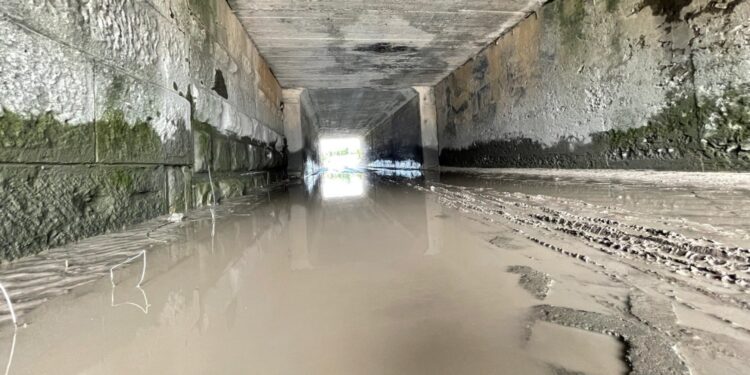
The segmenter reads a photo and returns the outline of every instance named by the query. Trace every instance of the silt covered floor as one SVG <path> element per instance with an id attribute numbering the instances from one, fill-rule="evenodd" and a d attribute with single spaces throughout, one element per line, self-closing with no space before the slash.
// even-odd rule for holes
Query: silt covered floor
<path id="1" fill-rule="evenodd" d="M 0 340 L 0 354 L 12 374 L 74 373 L 285 374 L 627 374 L 742 374 L 750 371 L 750 299 L 747 294 L 750 236 L 748 232 L 750 191 L 737 189 L 746 175 L 658 173 L 646 175 L 575 173 L 449 171 L 440 175 L 383 171 L 325 173 L 295 185 L 228 202 L 216 208 L 191 212 L 183 223 L 156 220 L 118 233 L 97 237 L 6 265 L 0 272 L 19 316 L 16 330 L 5 305 Z"/>

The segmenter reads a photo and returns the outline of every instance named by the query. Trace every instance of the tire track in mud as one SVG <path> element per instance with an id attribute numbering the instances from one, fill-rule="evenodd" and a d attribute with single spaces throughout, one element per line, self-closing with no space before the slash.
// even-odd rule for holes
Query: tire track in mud
<path id="1" fill-rule="evenodd" d="M 430 188 L 414 184 L 406 184 L 423 192 L 435 194 L 444 205 L 468 212 L 481 215 L 492 223 L 500 218 L 518 226 L 512 229 L 529 240 L 559 253 L 598 267 L 606 275 L 615 280 L 622 281 L 620 276 L 608 270 L 607 266 L 579 252 L 567 250 L 550 242 L 547 237 L 569 239 L 581 242 L 593 249 L 611 256 L 616 260 L 644 273 L 649 274 L 663 281 L 682 285 L 719 301 L 737 306 L 745 310 L 750 310 L 749 291 L 747 287 L 750 264 L 750 250 L 737 247 L 728 247 L 709 239 L 692 239 L 675 232 L 624 223 L 610 219 L 578 215 L 540 205 L 552 203 L 551 197 L 538 196 L 534 197 L 519 193 L 494 192 L 480 187 L 475 193 L 471 189 L 432 182 Z M 689 284 L 671 274 L 694 278 L 701 283 L 707 282 L 736 291 L 735 295 L 717 293 L 710 288 L 694 284 Z M 535 199 L 540 202 L 535 205 L 531 204 Z M 541 231 L 539 236 L 533 231 Z"/>
<path id="2" fill-rule="evenodd" d="M 528 233 L 528 229 L 539 230 L 577 240 L 596 250 L 621 259 L 638 260 L 648 265 L 657 265 L 667 272 L 713 282 L 741 293 L 747 293 L 750 285 L 750 249 L 725 246 L 709 239 L 693 239 L 672 231 L 625 223 L 605 218 L 583 216 L 540 205 L 550 202 L 538 196 L 539 204 L 530 204 L 534 197 L 518 193 L 489 193 L 484 189 L 477 193 L 469 189 L 436 183 L 431 183 L 430 189 L 411 183 L 412 188 L 436 195 L 443 205 L 481 215 L 492 222 L 501 218 L 517 226 L 516 231 L 523 234 L 530 240 L 561 253 L 588 263 L 596 263 L 586 255 L 555 246 L 544 240 Z M 750 302 L 737 299 L 732 302 L 750 310 Z"/>
<path id="3" fill-rule="evenodd" d="M 416 183 L 405 182 L 410 187 L 435 196 L 441 204 L 477 216 L 488 223 L 503 223 L 519 235 L 544 247 L 593 266 L 612 280 L 630 287 L 626 309 L 609 306 L 615 315 L 610 315 L 544 304 L 533 307 L 529 315 L 528 335 L 536 321 L 544 321 L 568 327 L 615 336 L 625 344 L 624 359 L 633 374 L 691 374 L 690 368 L 678 349 L 678 345 L 698 351 L 707 351 L 718 357 L 735 359 L 750 358 L 750 350 L 743 350 L 743 343 L 723 335 L 678 325 L 676 315 L 672 307 L 674 300 L 668 296 L 647 294 L 629 280 L 629 276 L 610 270 L 605 263 L 599 262 L 582 253 L 566 250 L 571 240 L 603 253 L 614 261 L 622 263 L 661 281 L 682 286 L 714 299 L 719 303 L 728 303 L 750 311 L 748 300 L 717 292 L 669 275 L 673 273 L 734 290 L 739 293 L 747 291 L 750 262 L 750 250 L 737 247 L 728 247 L 709 239 L 693 239 L 674 232 L 593 216 L 568 212 L 551 205 L 560 198 L 500 192 L 485 188 L 466 188 L 431 182 L 426 187 Z M 546 280 L 536 277 L 535 281 L 521 285 L 532 293 L 542 290 Z M 515 268 L 511 272 L 530 275 L 538 270 Z M 744 328 L 722 318 L 725 323 L 738 331 L 747 332 Z M 568 245 L 557 246 L 555 239 L 564 240 Z M 390 180 L 391 184 L 404 184 L 403 180 Z M 560 373 L 570 373 L 564 369 L 554 368 Z M 543 299 L 543 294 L 537 294 L 537 299 Z"/>

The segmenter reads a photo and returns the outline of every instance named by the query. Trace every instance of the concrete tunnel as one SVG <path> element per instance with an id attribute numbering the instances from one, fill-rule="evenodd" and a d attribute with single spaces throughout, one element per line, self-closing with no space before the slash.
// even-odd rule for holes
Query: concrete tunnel
<path id="1" fill-rule="evenodd" d="M 0 0 L 0 343 L 0 366 L 9 374 L 748 374 L 750 364 L 750 0 Z"/>

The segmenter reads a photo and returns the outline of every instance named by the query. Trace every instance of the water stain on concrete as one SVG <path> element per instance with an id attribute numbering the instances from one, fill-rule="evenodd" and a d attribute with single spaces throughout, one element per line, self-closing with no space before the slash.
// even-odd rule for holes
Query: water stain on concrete
<path id="1" fill-rule="evenodd" d="M 665 16 L 667 22 L 679 22 L 682 18 L 681 13 L 683 9 L 691 4 L 694 0 L 645 0 L 636 8 L 639 9 L 650 8 L 654 16 Z"/>
<path id="2" fill-rule="evenodd" d="M 416 52 L 417 48 L 405 45 L 394 44 L 387 42 L 382 42 L 366 45 L 362 45 L 355 47 L 354 51 L 361 52 L 367 52 L 379 54 L 407 53 L 412 52 Z"/>

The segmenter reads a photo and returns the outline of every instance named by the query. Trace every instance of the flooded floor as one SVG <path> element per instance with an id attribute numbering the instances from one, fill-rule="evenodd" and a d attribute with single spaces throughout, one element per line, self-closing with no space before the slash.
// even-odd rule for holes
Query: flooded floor
<path id="1" fill-rule="evenodd" d="M 6 265 L 0 271 L 0 278 L 14 304 L 15 322 L 6 302 L 1 308 L 0 363 L 11 374 L 625 374 L 750 374 L 750 281 L 749 191 L 720 185 L 693 187 L 645 181 L 626 183 L 582 178 L 480 173 L 445 173 L 438 177 L 382 171 L 375 173 L 329 173 L 275 191 L 234 200 L 212 210 L 195 211 L 179 224 L 160 219 L 117 234 L 98 237 Z"/>

